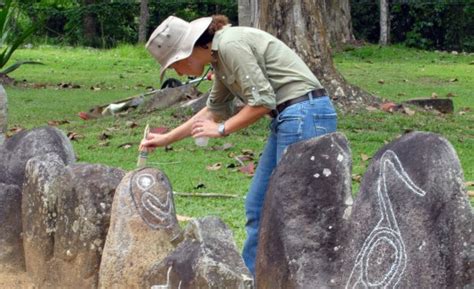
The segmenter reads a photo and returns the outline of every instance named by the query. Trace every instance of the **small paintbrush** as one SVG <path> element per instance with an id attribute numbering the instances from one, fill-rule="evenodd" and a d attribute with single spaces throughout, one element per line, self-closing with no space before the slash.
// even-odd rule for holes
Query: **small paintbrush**
<path id="1" fill-rule="evenodd" d="M 146 166 L 147 159 L 148 155 L 148 151 L 146 149 L 141 151 L 140 150 L 137 163 L 137 167 L 140 168 Z M 144 139 L 146 139 L 149 133 L 149 125 L 147 122 L 147 124 L 144 131 Z"/>

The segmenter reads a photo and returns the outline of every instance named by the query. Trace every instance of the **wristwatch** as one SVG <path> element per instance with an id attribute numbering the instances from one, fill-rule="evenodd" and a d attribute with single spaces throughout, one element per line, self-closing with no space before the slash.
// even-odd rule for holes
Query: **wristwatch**
<path id="1" fill-rule="evenodd" d="M 225 123 L 223 122 L 224 123 L 219 123 L 218 126 L 218 133 L 222 136 L 227 136 L 226 132 L 225 131 Z"/>

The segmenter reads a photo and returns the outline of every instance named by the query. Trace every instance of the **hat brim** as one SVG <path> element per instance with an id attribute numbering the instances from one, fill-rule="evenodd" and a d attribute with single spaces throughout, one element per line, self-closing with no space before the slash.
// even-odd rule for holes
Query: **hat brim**
<path id="1" fill-rule="evenodd" d="M 192 53 L 194 46 L 196 42 L 209 26 L 212 21 L 212 17 L 203 17 L 190 22 L 190 29 L 188 29 L 185 35 L 181 38 L 179 42 L 175 48 L 175 53 L 170 54 L 168 59 L 162 66 L 160 70 L 160 82 L 162 82 L 166 69 L 171 65 L 176 62 L 189 57 Z"/>

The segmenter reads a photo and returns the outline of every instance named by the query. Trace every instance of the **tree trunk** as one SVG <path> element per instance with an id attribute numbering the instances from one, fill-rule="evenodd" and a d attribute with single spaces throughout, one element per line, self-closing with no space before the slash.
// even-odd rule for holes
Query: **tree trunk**
<path id="1" fill-rule="evenodd" d="M 92 46 L 96 46 L 99 42 L 97 32 L 98 27 L 97 24 L 96 14 L 90 11 L 86 11 L 83 21 L 84 37 L 85 45 Z M 83 0 L 83 5 L 86 9 L 88 5 L 96 4 L 96 0 Z"/>
<path id="2" fill-rule="evenodd" d="M 257 0 L 238 0 L 238 18 L 239 26 L 245 26 L 256 27 L 255 19 L 256 19 Z"/>
<path id="3" fill-rule="evenodd" d="M 382 45 L 386 45 L 388 44 L 390 40 L 389 36 L 390 32 L 389 8 L 389 0 L 380 0 L 380 35 L 379 44 Z"/>
<path id="4" fill-rule="evenodd" d="M 139 37 L 138 42 L 141 43 L 145 43 L 147 39 L 147 30 L 149 18 L 149 13 L 148 0 L 141 0 L 140 4 L 140 8 L 139 29 Z"/>
<path id="5" fill-rule="evenodd" d="M 304 60 L 329 92 L 331 96 L 339 106 L 344 107 L 363 104 L 364 105 L 368 104 L 379 103 L 379 99 L 355 86 L 349 84 L 336 69 L 332 60 L 330 45 L 330 37 L 326 28 L 334 24 L 327 18 L 322 15 L 327 12 L 325 1 L 303 0 L 286 1 L 284 0 L 251 0 L 258 4 L 257 22 L 256 26 L 274 35 L 295 50 L 298 55 Z M 329 6 L 333 9 L 337 9 L 341 7 Z M 341 3 L 350 1 L 348 0 L 341 0 Z"/>
<path id="6" fill-rule="evenodd" d="M 348 45 L 355 40 L 353 33 L 351 16 L 350 9 L 350 5 L 348 0 L 326 0 L 320 4 L 324 5 L 324 11 L 323 15 L 324 19 L 324 23 L 327 23 L 326 27 L 329 37 L 330 44 L 332 49 L 337 51 L 341 51 L 347 43 Z"/>

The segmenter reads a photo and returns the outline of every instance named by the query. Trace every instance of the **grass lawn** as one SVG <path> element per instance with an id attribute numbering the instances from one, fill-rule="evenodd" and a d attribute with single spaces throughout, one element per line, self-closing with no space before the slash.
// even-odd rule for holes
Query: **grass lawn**
<path id="1" fill-rule="evenodd" d="M 96 105 L 105 104 L 145 92 L 148 87 L 159 88 L 158 66 L 142 47 L 123 46 L 110 50 L 58 47 L 44 47 L 18 50 L 11 61 L 28 59 L 40 61 L 46 65 L 24 66 L 9 75 L 22 83 L 6 87 L 9 104 L 9 129 L 19 127 L 28 129 L 45 125 L 52 121 L 68 121 L 57 127 L 66 133 L 73 132 L 81 136 L 73 143 L 79 162 L 98 163 L 130 170 L 136 167 L 137 147 L 147 121 L 153 127 L 174 127 L 190 114 L 181 110 L 171 109 L 146 115 L 132 113 L 124 117 L 105 117 L 97 120 L 85 121 L 76 116 L 78 112 L 88 110 Z M 338 68 L 349 81 L 381 97 L 395 102 L 420 97 L 431 97 L 434 92 L 440 98 L 452 93 L 455 110 L 454 114 L 444 115 L 418 111 L 412 117 L 406 114 L 364 110 L 355 113 L 339 115 L 339 130 L 347 136 L 351 144 L 353 158 L 354 192 L 358 190 L 358 176 L 363 175 L 372 155 L 384 145 L 406 132 L 414 130 L 428 131 L 440 134 L 448 139 L 456 149 L 463 167 L 466 181 L 474 181 L 474 95 L 474 56 L 419 51 L 398 47 L 380 48 L 376 46 L 367 46 L 335 55 L 335 62 Z M 251 127 L 223 139 L 211 140 L 207 148 L 196 147 L 191 139 L 174 144 L 171 150 L 159 150 L 149 157 L 149 164 L 164 171 L 171 181 L 174 191 L 183 192 L 233 194 L 240 198 L 201 198 L 176 196 L 177 214 L 194 217 L 218 215 L 233 229 L 239 248 L 245 237 L 244 198 L 251 178 L 234 167 L 237 163 L 233 156 L 252 153 L 257 157 L 266 139 L 268 120 L 264 119 Z M 112 136 L 105 141 L 99 138 L 105 131 Z M 225 151 L 218 148 L 226 143 L 234 145 Z M 221 169 L 211 170 L 207 167 L 221 163 Z M 200 85 L 202 91 L 208 90 L 209 82 Z M 137 126 L 129 125 L 133 121 Z"/>

